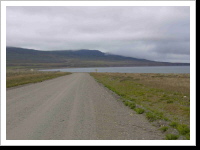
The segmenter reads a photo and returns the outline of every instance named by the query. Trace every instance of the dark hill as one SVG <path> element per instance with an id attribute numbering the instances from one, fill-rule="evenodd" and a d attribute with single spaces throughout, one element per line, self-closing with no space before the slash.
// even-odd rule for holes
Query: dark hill
<path id="1" fill-rule="evenodd" d="M 21 48 L 13 47 L 7 47 L 6 50 L 6 62 L 7 67 L 22 67 L 41 68 L 45 68 L 66 67 L 103 67 L 136 66 L 162 66 L 183 65 L 190 65 L 187 63 L 174 63 L 162 62 L 150 61 L 150 60 L 127 57 L 116 55 L 107 54 L 102 52 L 98 50 L 89 50 L 85 49 L 79 50 L 73 51 L 75 50 L 64 50 L 46 51 L 42 51 L 30 49 Z"/>

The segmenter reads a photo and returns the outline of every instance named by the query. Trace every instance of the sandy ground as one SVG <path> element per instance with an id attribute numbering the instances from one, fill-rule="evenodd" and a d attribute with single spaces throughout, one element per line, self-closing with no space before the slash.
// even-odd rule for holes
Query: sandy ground
<path id="1" fill-rule="evenodd" d="M 6 124 L 6 136 L 7 140 L 161 140 L 164 136 L 157 128 L 151 125 L 143 115 L 136 114 L 135 112 L 127 107 L 111 92 L 98 83 L 87 73 L 73 73 L 73 74 L 46 81 L 17 88 L 7 89 Z"/>

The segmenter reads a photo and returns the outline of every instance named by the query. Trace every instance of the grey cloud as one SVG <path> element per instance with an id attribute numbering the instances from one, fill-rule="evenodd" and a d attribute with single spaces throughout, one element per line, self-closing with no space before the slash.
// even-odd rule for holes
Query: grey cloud
<path id="1" fill-rule="evenodd" d="M 108 52 L 121 55 L 143 58 L 160 61 L 164 60 L 168 61 L 177 62 L 178 59 L 181 62 L 189 62 L 190 46 L 190 39 L 189 34 L 190 20 L 189 7 L 157 7 L 134 7 L 130 6 L 122 7 L 121 6 L 115 7 L 49 7 L 13 7 L 9 6 L 7 9 L 7 46 L 15 46 L 45 50 L 54 50 L 79 49 L 83 48 L 90 49 L 98 49 L 104 52 Z"/>

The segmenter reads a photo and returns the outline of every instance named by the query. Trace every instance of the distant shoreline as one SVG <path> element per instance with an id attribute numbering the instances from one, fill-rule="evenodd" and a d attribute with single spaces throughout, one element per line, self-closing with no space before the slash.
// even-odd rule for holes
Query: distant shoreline
<path id="1" fill-rule="evenodd" d="M 120 73 L 190 73 L 190 66 L 139 66 L 137 67 L 91 67 L 85 68 L 64 68 L 46 69 L 40 69 L 40 71 L 53 71 L 70 72 L 110 72 L 115 73 L 113 72 Z"/>

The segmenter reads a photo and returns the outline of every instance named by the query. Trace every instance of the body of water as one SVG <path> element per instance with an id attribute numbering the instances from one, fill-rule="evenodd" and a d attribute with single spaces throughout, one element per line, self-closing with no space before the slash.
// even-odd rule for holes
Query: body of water
<path id="1" fill-rule="evenodd" d="M 70 72 L 105 72 L 122 73 L 190 73 L 190 66 L 144 66 L 146 67 L 142 66 L 144 67 L 103 67 L 85 68 L 68 68 L 56 69 L 52 69 L 40 70 L 43 71 L 53 71 Z"/>

